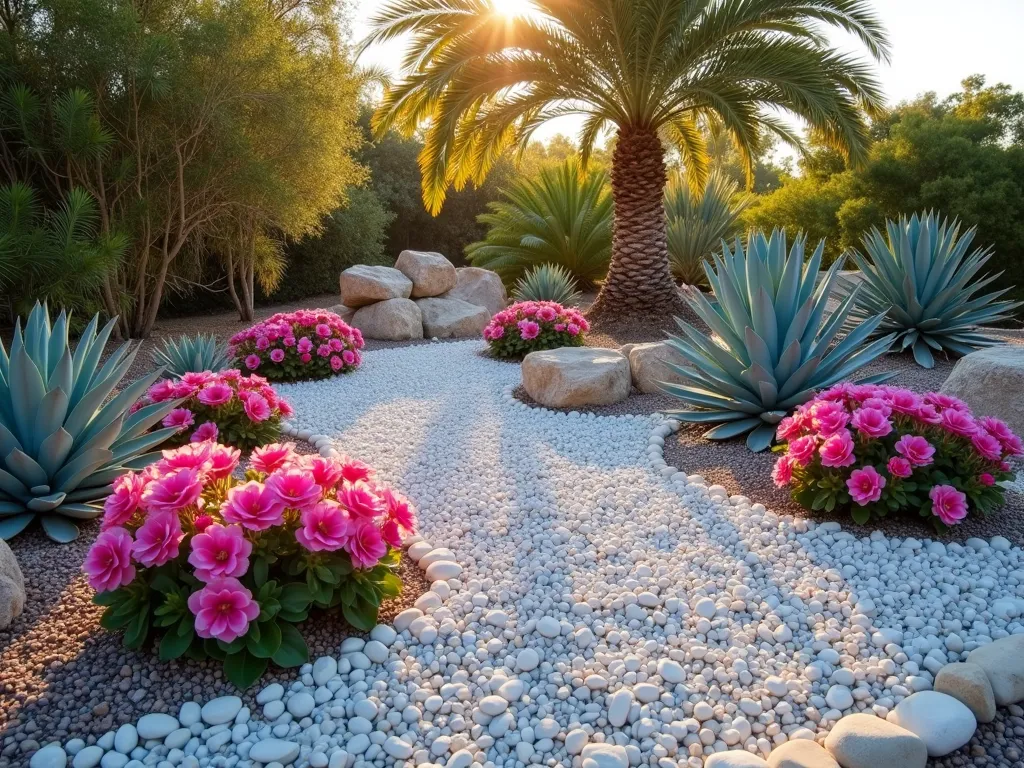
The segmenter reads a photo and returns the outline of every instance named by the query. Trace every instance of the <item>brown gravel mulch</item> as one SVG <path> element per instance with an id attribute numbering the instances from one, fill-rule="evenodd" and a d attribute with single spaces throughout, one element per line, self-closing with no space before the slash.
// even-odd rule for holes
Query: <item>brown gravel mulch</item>
<path id="1" fill-rule="evenodd" d="M 123 648 L 121 633 L 110 633 L 98 626 L 103 609 L 90 603 L 94 593 L 79 570 L 89 547 L 99 532 L 98 520 L 83 526 L 80 538 L 66 546 L 53 543 L 35 526 L 9 542 L 25 576 L 27 598 L 24 612 L 5 630 L 0 630 L 0 768 L 28 765 L 29 754 L 50 741 L 81 737 L 91 744 L 105 733 L 150 712 L 164 712 L 175 715 L 184 701 L 205 702 L 220 695 L 239 694 L 256 713 L 255 694 L 269 682 L 297 673 L 273 667 L 244 694 L 224 678 L 219 661 L 160 661 L 153 646 L 137 652 Z M 322 655 L 336 655 L 342 639 L 357 633 L 335 612 L 316 612 L 299 628 L 307 642 L 311 662 Z M 429 589 L 422 570 L 409 557 L 403 557 L 399 570 L 404 585 L 403 594 L 382 604 L 378 621 L 387 623 Z M 298 453 L 316 453 L 310 444 L 295 440 Z"/>

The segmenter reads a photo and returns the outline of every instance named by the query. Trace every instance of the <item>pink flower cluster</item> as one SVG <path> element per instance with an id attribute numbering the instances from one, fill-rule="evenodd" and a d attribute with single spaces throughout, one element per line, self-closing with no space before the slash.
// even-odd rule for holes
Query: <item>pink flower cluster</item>
<path id="1" fill-rule="evenodd" d="M 371 568 L 416 527 L 416 515 L 408 500 L 376 482 L 369 467 L 355 460 L 297 455 L 291 442 L 254 449 L 247 483 L 232 476 L 239 462 L 239 451 L 206 440 L 164 452 L 161 460 L 142 472 L 126 474 L 116 481 L 104 508 L 102 531 L 89 551 L 83 567 L 90 585 L 99 592 L 109 592 L 132 583 L 139 568 L 153 568 L 171 564 L 190 573 L 204 585 L 189 596 L 187 605 L 194 616 L 197 635 L 229 642 L 243 635 L 260 610 L 254 598 L 249 573 L 254 550 L 292 551 L 297 541 L 299 557 L 314 557 L 320 553 L 345 553 L 357 570 Z"/>
<path id="2" fill-rule="evenodd" d="M 564 307 L 558 303 L 542 301 L 528 301 L 515 304 L 495 314 L 483 332 L 483 338 L 490 343 L 492 353 L 499 357 L 510 357 L 521 356 L 531 351 L 568 346 L 580 346 L 583 342 L 583 336 L 589 329 L 589 323 L 577 309 Z"/>
<path id="3" fill-rule="evenodd" d="M 777 486 L 792 486 L 794 498 L 804 501 L 821 492 L 816 489 L 834 487 L 821 479 L 839 476 L 851 503 L 860 507 L 892 501 L 887 508 L 919 505 L 948 527 L 963 521 L 972 505 L 986 511 L 1002 500 L 1001 492 L 995 488 L 997 478 L 1010 476 L 1009 458 L 1024 455 L 1024 444 L 1004 422 L 992 417 L 975 417 L 963 401 L 942 393 L 919 393 L 890 386 L 843 383 L 823 392 L 781 421 L 776 432 L 780 441 L 786 441 L 785 452 L 776 462 L 772 476 Z"/>
<path id="4" fill-rule="evenodd" d="M 279 432 L 279 419 L 292 417 L 293 410 L 287 401 L 279 395 L 265 377 L 254 374 L 247 377 L 235 368 L 219 372 L 189 372 L 176 379 L 164 379 L 151 386 L 144 397 L 133 406 L 133 411 L 150 404 L 182 399 L 186 401 L 166 415 L 161 426 L 177 428 L 178 434 L 175 443 L 217 440 L 247 449 L 252 447 L 245 436 L 270 435 L 273 440 Z M 265 428 L 253 430 L 254 425 L 265 424 Z M 240 423 L 245 423 L 246 428 L 240 428 Z"/>
<path id="5" fill-rule="evenodd" d="M 309 378 L 321 378 L 354 370 L 361 364 L 361 352 L 364 342 L 361 332 L 345 323 L 338 315 L 323 309 L 278 313 L 230 338 L 231 350 L 239 365 L 249 370 L 259 370 L 271 380 L 291 380 Z"/>

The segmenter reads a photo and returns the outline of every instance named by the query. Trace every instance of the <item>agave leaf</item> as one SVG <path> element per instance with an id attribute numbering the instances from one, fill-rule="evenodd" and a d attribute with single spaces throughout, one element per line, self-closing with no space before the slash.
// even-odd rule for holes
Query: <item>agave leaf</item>
<path id="1" fill-rule="evenodd" d="M 13 410 L 15 433 L 21 443 L 31 445 L 31 435 L 33 417 L 39 408 L 45 393 L 45 387 L 38 370 L 24 347 L 20 347 L 14 354 L 12 361 L 11 394 L 12 402 L 18 405 Z"/>
<path id="2" fill-rule="evenodd" d="M 928 346 L 923 338 L 919 338 L 913 346 L 913 354 L 916 361 L 919 365 L 927 369 L 934 368 L 934 357 Z"/>
<path id="3" fill-rule="evenodd" d="M 663 413 L 674 416 L 679 420 L 689 423 L 707 423 L 735 421 L 749 418 L 746 414 L 736 411 L 681 410 L 668 410 Z"/>
<path id="4" fill-rule="evenodd" d="M 83 520 L 89 520 L 94 519 L 102 514 L 102 508 L 93 505 L 77 503 L 65 503 L 60 506 L 58 510 L 61 514 L 74 519 Z"/>
<path id="5" fill-rule="evenodd" d="M 0 517 L 0 540 L 9 540 L 13 538 L 25 528 L 37 516 L 32 512 L 25 512 L 9 517 Z M 0 515 L 3 514 L 2 507 L 0 507 Z"/>
<path id="6" fill-rule="evenodd" d="M 10 498 L 25 501 L 32 497 L 27 486 L 22 483 L 19 479 L 0 467 L 0 492 Z"/>
<path id="7" fill-rule="evenodd" d="M 15 449 L 8 454 L 5 459 L 5 464 L 10 471 L 16 474 L 22 483 L 30 488 L 36 486 L 41 486 L 49 484 L 49 477 L 37 461 L 20 449 Z"/>
<path id="8" fill-rule="evenodd" d="M 38 462 L 48 477 L 53 477 L 58 470 L 68 458 L 74 443 L 72 436 L 61 427 L 44 439 L 38 450 Z"/>
<path id="9" fill-rule="evenodd" d="M 712 440 L 719 440 L 732 438 L 738 436 L 747 432 L 763 423 L 759 418 L 747 418 L 739 421 L 726 422 L 704 433 L 702 437 Z"/>
<path id="10" fill-rule="evenodd" d="M 769 447 L 775 438 L 776 428 L 773 424 L 765 424 L 763 423 L 751 431 L 747 438 L 746 444 L 749 449 L 754 452 L 759 452 L 763 451 Z"/>
<path id="11" fill-rule="evenodd" d="M 36 512 L 49 512 L 55 509 L 61 505 L 65 499 L 66 494 L 62 492 L 57 492 L 44 496 L 37 496 L 29 500 L 26 505 L 29 510 Z"/>
<path id="12" fill-rule="evenodd" d="M 68 397 L 63 389 L 52 389 L 44 397 L 37 412 L 34 427 L 32 431 L 32 439 L 27 447 L 29 451 L 34 453 L 38 451 L 43 441 L 56 432 L 61 429 L 67 411 Z"/>
<path id="13" fill-rule="evenodd" d="M 45 532 L 53 540 L 62 543 L 68 543 L 78 538 L 79 534 L 79 530 L 77 526 L 64 517 L 53 514 L 45 514 L 40 517 L 40 521 Z"/>

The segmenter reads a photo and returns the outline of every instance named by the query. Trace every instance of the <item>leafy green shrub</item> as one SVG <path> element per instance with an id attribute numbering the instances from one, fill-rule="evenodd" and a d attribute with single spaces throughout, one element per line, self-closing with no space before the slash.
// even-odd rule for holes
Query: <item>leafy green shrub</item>
<path id="1" fill-rule="evenodd" d="M 543 264 L 533 268 L 517 281 L 512 293 L 513 298 L 517 301 L 547 301 L 565 305 L 576 305 L 580 298 L 580 293 L 576 289 L 576 282 L 566 270 L 559 265 Z"/>
<path id="2" fill-rule="evenodd" d="M 227 368 L 230 364 L 228 345 L 212 334 L 199 334 L 191 336 L 183 334 L 175 339 L 169 338 L 164 341 L 162 347 L 154 350 L 152 358 L 155 365 L 163 367 L 166 377 L 180 377 L 187 373 L 218 372 Z"/>
<path id="3" fill-rule="evenodd" d="M 934 367 L 933 350 L 962 355 L 998 342 L 980 331 L 980 327 L 1004 320 L 1022 303 L 996 300 L 1011 289 L 1012 285 L 980 296 L 978 292 L 999 278 L 1002 272 L 983 277 L 978 273 L 993 256 L 992 249 L 978 248 L 967 254 L 976 233 L 973 228 L 960 236 L 958 222 L 939 221 L 938 214 L 931 212 L 886 222 L 887 240 L 876 227 L 863 238 L 867 256 L 854 249 L 849 254 L 864 276 L 860 307 L 850 315 L 851 324 L 860 323 L 868 314 L 882 313 L 884 317 L 874 335 L 895 333 L 902 349 L 911 348 L 918 364 L 926 368 Z"/>
<path id="4" fill-rule="evenodd" d="M 160 635 L 159 652 L 163 661 L 187 655 L 223 661 L 225 676 L 243 690 L 261 676 L 271 661 L 282 667 L 296 667 L 308 661 L 308 648 L 297 627 L 314 608 L 336 610 L 356 629 L 367 632 L 375 626 L 381 601 L 401 594 L 402 582 L 397 574 L 402 536 L 415 532 L 415 512 L 404 498 L 374 481 L 370 467 L 355 461 L 294 454 L 294 444 L 274 444 L 255 451 L 243 481 L 234 476 L 240 452 L 207 440 L 166 452 L 153 471 L 122 477 L 105 504 L 104 529 L 93 544 L 82 568 L 97 593 L 93 601 L 106 608 L 100 624 L 108 630 L 123 630 L 126 647 L 140 649 L 152 634 Z"/>
<path id="5" fill-rule="evenodd" d="M 556 348 L 582 346 L 584 342 L 584 335 L 589 329 L 589 324 L 580 312 L 572 308 L 567 308 L 553 302 L 541 301 L 527 301 L 514 304 L 494 315 L 482 335 L 488 343 L 490 354 L 495 357 L 505 359 L 520 359 L 531 352 Z"/>
<path id="6" fill-rule="evenodd" d="M 128 470 L 141 469 L 158 458 L 160 453 L 146 453 L 175 433 L 171 428 L 148 433 L 177 403 L 173 401 L 149 405 L 128 413 L 134 403 L 160 375 L 159 369 L 114 393 L 139 352 L 126 342 L 100 364 L 106 343 L 114 327 L 114 319 L 97 332 L 99 315 L 93 317 L 72 352 L 68 342 L 68 316 L 62 312 L 52 326 L 46 305 L 35 304 L 23 331 L 18 320 L 9 354 L 0 342 L 0 538 L 9 539 L 20 533 L 37 515 L 47 535 L 63 543 L 77 538 L 79 530 L 73 521 L 97 518 L 101 510 L 92 504 L 108 495 L 112 483 Z"/>
<path id="7" fill-rule="evenodd" d="M 542 169 L 537 179 L 519 178 L 503 191 L 503 200 L 487 204 L 491 212 L 479 216 L 477 220 L 489 226 L 486 239 L 468 246 L 465 253 L 474 266 L 490 269 L 500 274 L 507 283 L 520 277 L 530 268 L 548 264 L 559 265 L 582 285 L 589 287 L 605 276 L 611 256 L 612 202 L 607 174 L 603 172 L 585 173 L 574 158 L 559 166 Z"/>
<path id="8" fill-rule="evenodd" d="M 704 268 L 705 261 L 722 248 L 721 243 L 737 234 L 740 216 L 750 203 L 751 197 L 744 197 L 734 201 L 739 189 L 738 184 L 716 170 L 710 176 L 702 194 L 695 194 L 683 176 L 677 174 L 670 182 L 666 191 L 667 236 L 670 264 L 674 277 L 688 285 L 707 286 Z"/>
<path id="9" fill-rule="evenodd" d="M 824 247 L 822 242 L 804 265 L 804 238 L 797 238 L 787 256 L 786 232 L 776 229 L 768 240 L 761 231 L 750 235 L 745 249 L 740 241 L 715 259 L 715 269 L 705 268 L 717 302 L 713 305 L 697 291 L 685 297 L 692 308 L 717 337 L 716 341 L 677 318 L 687 339 L 671 336 L 667 344 L 693 367 L 670 365 L 687 383 L 662 385 L 663 390 L 697 409 L 672 412 L 682 421 L 697 423 L 723 423 L 704 434 L 707 439 L 725 439 L 748 433 L 747 446 L 755 451 L 765 450 L 773 440 L 777 424 L 795 407 L 813 398 L 814 392 L 849 377 L 854 371 L 885 353 L 896 336 L 892 334 L 865 344 L 884 316 L 867 317 L 841 341 L 833 342 L 854 307 L 857 294 L 855 289 L 828 318 L 824 314 L 840 264 L 836 261 L 816 289 Z M 864 382 L 884 381 L 888 374 L 865 378 Z"/>

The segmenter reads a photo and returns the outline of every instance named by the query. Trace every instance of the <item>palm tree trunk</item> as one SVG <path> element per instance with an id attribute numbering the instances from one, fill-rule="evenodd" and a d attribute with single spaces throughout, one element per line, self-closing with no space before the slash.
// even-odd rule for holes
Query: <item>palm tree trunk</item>
<path id="1" fill-rule="evenodd" d="M 671 313 L 678 311 L 683 303 L 670 271 L 667 244 L 664 191 L 667 180 L 663 146 L 657 132 L 650 128 L 626 128 L 619 129 L 612 159 L 612 187 L 615 210 L 614 219 L 612 257 L 607 277 L 597 299 L 587 315 L 593 319 L 612 318 L 627 315 L 662 315 L 671 323 Z"/>

